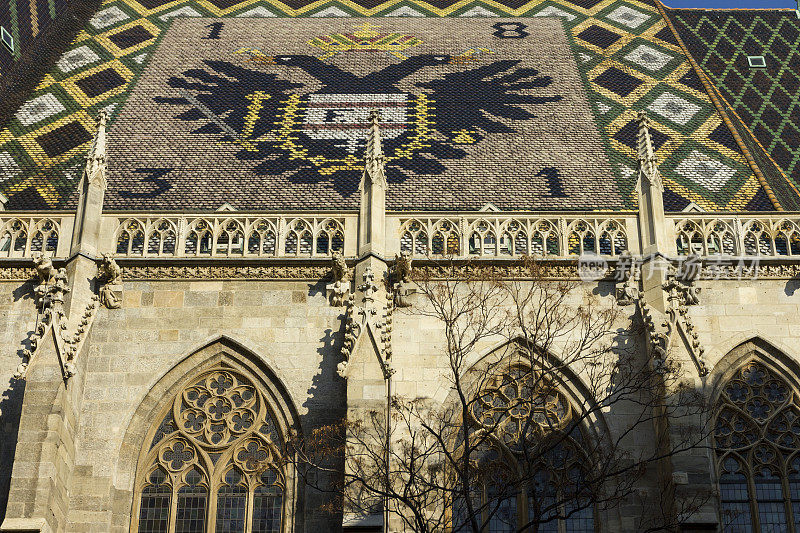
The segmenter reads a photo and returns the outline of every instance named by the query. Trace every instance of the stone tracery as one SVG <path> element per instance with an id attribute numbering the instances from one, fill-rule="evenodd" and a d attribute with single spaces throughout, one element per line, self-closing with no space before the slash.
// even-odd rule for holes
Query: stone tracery
<path id="1" fill-rule="evenodd" d="M 470 410 L 471 422 L 476 431 L 483 432 L 491 444 L 479 459 L 482 481 L 476 503 L 482 507 L 491 532 L 516 531 L 527 523 L 540 524 L 539 530 L 594 531 L 594 511 L 586 499 L 588 488 L 582 477 L 587 463 L 580 445 L 582 438 L 575 411 L 567 397 L 545 374 L 524 363 L 517 363 L 508 366 L 481 387 L 473 399 Z M 454 527 L 458 527 L 459 505 L 457 501 L 454 510 Z"/>
<path id="2" fill-rule="evenodd" d="M 280 462 L 281 435 L 265 397 L 249 378 L 222 365 L 217 366 L 191 381 L 178 393 L 157 426 L 145 457 L 137 486 L 138 494 L 132 529 L 141 533 L 153 531 L 264 532 L 282 532 L 286 485 L 286 473 Z"/>
<path id="3" fill-rule="evenodd" d="M 760 527 L 760 531 L 786 530 L 786 524 L 800 524 L 800 406 L 800 399 L 792 386 L 761 362 L 750 361 L 739 369 L 724 387 L 717 403 L 714 437 L 721 496 L 721 521 L 724 531 L 745 531 Z"/>

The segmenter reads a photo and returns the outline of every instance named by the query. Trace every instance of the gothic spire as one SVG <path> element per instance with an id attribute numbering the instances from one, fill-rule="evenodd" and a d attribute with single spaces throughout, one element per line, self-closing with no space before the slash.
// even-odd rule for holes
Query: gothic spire
<path id="1" fill-rule="evenodd" d="M 382 147 L 379 123 L 380 118 L 378 110 L 373 109 L 369 115 L 370 125 L 367 137 L 365 160 L 365 170 L 362 179 L 361 186 L 362 190 L 367 180 L 374 184 L 386 185 L 385 171 L 384 167 L 385 163 L 385 159 Z"/>
<path id="2" fill-rule="evenodd" d="M 107 147 L 106 126 L 108 116 L 105 111 L 101 111 L 97 118 L 97 131 L 87 156 L 84 172 L 78 187 L 79 197 L 73 228 L 73 235 L 71 249 L 71 255 L 83 253 L 89 256 L 98 254 L 98 248 L 104 196 L 107 185 L 106 173 L 107 169 L 106 152 Z"/>
<path id="3" fill-rule="evenodd" d="M 360 197 L 359 239 L 358 251 L 360 255 L 367 253 L 372 253 L 382 257 L 385 251 L 385 200 L 387 185 L 385 174 L 385 158 L 382 147 L 379 125 L 379 115 L 377 110 L 371 110 L 369 118 L 369 127 L 367 135 L 364 169 L 359 187 Z"/>
<path id="4" fill-rule="evenodd" d="M 99 185 L 104 191 L 107 185 L 106 176 L 106 126 L 108 117 L 106 111 L 102 110 L 98 115 L 97 120 L 97 131 L 91 147 L 87 156 L 87 160 L 85 170 L 85 178 L 91 183 Z"/>
<path id="5" fill-rule="evenodd" d="M 639 175 L 637 184 L 639 205 L 639 227 L 642 253 L 645 255 L 666 253 L 666 244 L 667 240 L 665 231 L 666 225 L 663 202 L 663 185 L 654 154 L 654 149 L 649 129 L 649 122 L 644 112 L 638 114 L 639 124 L 637 143 L 639 166 Z"/>
<path id="6" fill-rule="evenodd" d="M 642 178 L 646 179 L 649 183 L 663 191 L 663 187 L 655 158 L 651 135 L 649 129 L 649 121 L 645 113 L 640 111 L 638 114 L 639 126 L 637 144 L 638 156 L 640 171 L 640 180 L 639 187 L 644 186 L 641 182 Z"/>

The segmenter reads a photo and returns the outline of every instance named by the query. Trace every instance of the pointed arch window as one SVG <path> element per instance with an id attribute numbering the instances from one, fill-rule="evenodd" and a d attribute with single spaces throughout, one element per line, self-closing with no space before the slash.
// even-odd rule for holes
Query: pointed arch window
<path id="1" fill-rule="evenodd" d="M 132 530 L 141 533 L 277 533 L 284 529 L 286 475 L 281 460 L 281 433 L 266 397 L 250 378 L 221 364 L 188 382 L 172 401 L 154 430 L 140 468 L 141 472 L 137 481 Z"/>
<path id="2" fill-rule="evenodd" d="M 492 533 L 518 532 L 522 527 L 527 531 L 562 533 L 591 533 L 595 531 L 595 510 L 590 496 L 591 490 L 585 479 L 585 469 L 589 462 L 583 451 L 583 437 L 573 408 L 567 397 L 546 375 L 523 363 L 516 363 L 509 366 L 483 386 L 472 402 L 470 411 L 471 423 L 475 430 L 488 437 L 485 450 L 478 454 L 476 488 L 472 501 L 479 523 L 485 525 L 485 531 Z M 453 511 L 453 531 L 470 531 L 465 501 L 455 501 Z"/>
<path id="3" fill-rule="evenodd" d="M 800 398 L 794 388 L 782 377 L 759 361 L 751 361 L 740 368 L 724 386 L 715 410 L 715 428 L 714 437 L 721 504 L 721 520 L 723 531 L 732 533 L 747 532 L 765 533 L 775 531 L 800 533 Z"/>

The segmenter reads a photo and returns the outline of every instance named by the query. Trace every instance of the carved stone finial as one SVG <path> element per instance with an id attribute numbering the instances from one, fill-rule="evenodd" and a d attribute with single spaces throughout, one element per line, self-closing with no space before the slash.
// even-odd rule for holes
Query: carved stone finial
<path id="1" fill-rule="evenodd" d="M 53 300 L 54 302 L 63 303 L 63 297 L 65 293 L 70 292 L 69 283 L 67 273 L 65 268 L 58 268 L 54 277 L 53 287 L 51 291 Z"/>
<path id="2" fill-rule="evenodd" d="M 677 308 L 684 314 L 686 306 L 698 305 L 699 301 L 699 297 L 700 287 L 696 286 L 695 281 L 699 276 L 699 272 L 701 264 L 699 256 L 693 255 L 687 258 L 679 267 L 671 264 L 668 267 L 665 281 L 662 285 L 663 290 L 667 292 L 669 301 L 674 303 Z"/>
<path id="3" fill-rule="evenodd" d="M 106 131 L 107 115 L 105 111 L 101 111 L 97 118 L 97 129 L 91 146 L 86 157 L 86 162 L 78 188 L 78 202 L 73 226 L 72 243 L 70 249 L 70 256 L 81 254 L 85 256 L 97 256 L 100 248 L 100 241 L 103 199 L 107 185 L 107 152 Z"/>
<path id="4" fill-rule="evenodd" d="M 380 118 L 379 111 L 373 109 L 370 113 L 370 125 L 367 140 L 365 158 L 365 169 L 362 181 L 362 188 L 365 181 L 368 180 L 372 183 L 386 184 L 385 171 L 385 157 L 382 149 L 382 145 L 379 122 Z"/>
<path id="5" fill-rule="evenodd" d="M 373 160 L 383 158 L 382 146 L 380 132 L 380 113 L 376 108 L 370 111 L 369 121 L 370 119 L 370 128 L 367 143 L 366 158 Z"/>
<path id="6" fill-rule="evenodd" d="M 29 364 L 48 328 L 55 324 L 62 330 L 66 327 L 63 304 L 65 294 L 70 292 L 68 276 L 65 268 L 56 269 L 53 264 L 51 258 L 39 253 L 34 253 L 33 257 L 39 284 L 34 289 L 35 300 L 38 312 L 37 326 L 28 338 L 29 346 L 21 351 L 23 359 L 13 376 L 17 379 L 25 379 Z M 65 378 L 70 377 L 65 374 Z"/>
<path id="7" fill-rule="evenodd" d="M 643 256 L 664 255 L 667 250 L 667 236 L 663 202 L 664 188 L 655 158 L 653 145 L 649 129 L 649 122 L 645 114 L 640 111 L 639 116 L 639 128 L 637 140 L 637 146 L 639 169 L 636 187 L 638 191 L 639 211 L 638 215 L 641 252 Z"/>
<path id="8" fill-rule="evenodd" d="M 364 282 L 357 288 L 363 292 L 365 302 L 374 302 L 374 295 L 377 291 L 378 287 L 375 283 L 375 275 L 373 271 L 370 267 L 367 267 L 362 276 Z"/>
<path id="9" fill-rule="evenodd" d="M 359 257 L 370 253 L 380 257 L 384 256 L 386 252 L 385 239 L 386 197 L 387 183 L 385 173 L 385 159 L 382 147 L 378 112 L 374 109 L 370 114 L 370 119 L 366 142 L 365 159 L 365 165 L 359 185 L 360 198 L 358 240 L 357 253 Z"/>
<path id="10" fill-rule="evenodd" d="M 637 144 L 638 158 L 642 177 L 648 180 L 654 186 L 663 191 L 663 186 L 656 162 L 652 140 L 649 128 L 649 120 L 644 112 L 638 112 L 639 126 Z"/>
<path id="11" fill-rule="evenodd" d="M 664 341 L 663 346 L 667 350 L 673 341 L 676 332 L 680 332 L 680 336 L 686 341 L 686 346 L 700 376 L 708 375 L 708 369 L 704 359 L 704 350 L 688 309 L 688 306 L 698 305 L 700 288 L 695 285 L 695 281 L 698 277 L 701 264 L 698 256 L 690 256 L 679 265 L 668 264 L 661 288 L 665 293 L 668 304 L 664 313 L 660 315 L 664 321 L 658 329 L 651 318 L 649 324 L 652 340 L 654 330 L 659 329 Z M 649 316 L 652 311 L 643 308 L 643 315 Z"/>
<path id="12" fill-rule="evenodd" d="M 91 147 L 87 157 L 85 172 L 86 178 L 91 183 L 96 184 L 105 190 L 107 185 L 106 174 L 106 146 L 107 140 L 106 127 L 108 116 L 106 110 L 101 110 L 97 118 L 97 130 Z"/>

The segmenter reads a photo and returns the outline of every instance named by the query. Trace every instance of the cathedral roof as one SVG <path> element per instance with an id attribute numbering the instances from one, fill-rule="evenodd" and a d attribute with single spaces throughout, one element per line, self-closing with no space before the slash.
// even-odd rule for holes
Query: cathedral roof
<path id="1" fill-rule="evenodd" d="M 688 53 L 708 77 L 729 113 L 751 152 L 759 161 L 759 166 L 770 178 L 775 187 L 796 186 L 800 180 L 800 64 L 800 50 L 796 49 L 800 37 L 800 20 L 794 10 L 736 9 L 730 10 L 680 9 L 669 11 L 668 15 L 681 38 Z M 764 67 L 752 67 L 751 62 L 763 56 Z"/>
<path id="2" fill-rule="evenodd" d="M 9 198 L 6 210 L 73 208 L 76 189 L 101 109 L 109 113 L 107 210 L 214 210 L 226 204 L 240 210 L 356 210 L 370 109 L 379 109 L 386 165 L 387 209 L 424 211 L 477 210 L 489 203 L 502 210 L 635 210 L 637 112 L 646 112 L 665 188 L 665 208 L 676 212 L 693 203 L 708 211 L 800 210 L 797 182 L 800 177 L 800 54 L 795 48 L 800 26 L 793 10 L 674 10 L 649 0 L 419 1 L 137 0 L 81 1 L 70 35 L 41 44 L 40 60 L 22 58 L 0 81 L 0 150 L 0 192 Z M 748 56 L 764 56 L 765 66 L 752 66 Z"/>

